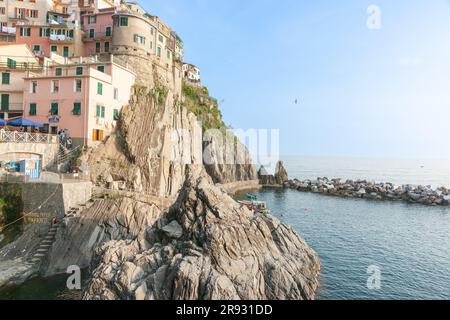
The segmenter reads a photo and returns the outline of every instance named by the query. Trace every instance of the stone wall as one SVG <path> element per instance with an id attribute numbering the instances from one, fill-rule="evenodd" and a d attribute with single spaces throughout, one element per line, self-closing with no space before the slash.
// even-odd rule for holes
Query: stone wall
<path id="1" fill-rule="evenodd" d="M 11 160 L 17 160 L 25 158 L 31 158 L 32 156 L 39 157 L 42 162 L 42 167 L 45 168 L 52 164 L 56 157 L 58 153 L 59 149 L 59 144 L 32 143 L 0 143 L 0 160 L 8 161 Z"/>

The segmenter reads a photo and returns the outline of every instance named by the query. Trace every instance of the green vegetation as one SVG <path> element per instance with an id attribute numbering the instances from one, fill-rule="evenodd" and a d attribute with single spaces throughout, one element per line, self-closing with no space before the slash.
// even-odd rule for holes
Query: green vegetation
<path id="1" fill-rule="evenodd" d="M 222 119 L 222 115 L 219 109 L 218 101 L 209 96 L 209 90 L 205 87 L 201 88 L 197 88 L 186 83 L 183 83 L 183 92 L 185 99 L 183 106 L 190 112 L 194 113 L 201 122 L 204 131 L 211 129 L 225 129 L 226 126 Z"/>

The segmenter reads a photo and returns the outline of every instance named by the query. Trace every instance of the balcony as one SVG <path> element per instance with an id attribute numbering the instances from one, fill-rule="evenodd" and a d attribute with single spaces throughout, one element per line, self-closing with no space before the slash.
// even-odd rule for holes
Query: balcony
<path id="1" fill-rule="evenodd" d="M 2 70 L 7 69 L 11 70 L 28 71 L 34 71 L 39 72 L 43 70 L 43 65 L 35 63 L 20 62 L 16 62 L 12 60 L 9 62 L 0 62 L 0 69 Z"/>
<path id="2" fill-rule="evenodd" d="M 51 43 L 73 43 L 74 41 L 74 39 L 73 38 L 66 35 L 59 35 L 54 34 L 50 35 L 49 39 Z"/>
<path id="3" fill-rule="evenodd" d="M 2 113 L 6 112 L 15 113 L 22 113 L 23 111 L 23 103 L 8 103 L 8 104 L 0 106 L 0 112 Z"/>

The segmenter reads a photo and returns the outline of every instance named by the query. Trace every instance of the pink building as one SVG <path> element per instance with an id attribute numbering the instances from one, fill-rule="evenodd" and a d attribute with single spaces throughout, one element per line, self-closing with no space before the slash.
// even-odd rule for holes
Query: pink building
<path id="1" fill-rule="evenodd" d="M 53 54 L 51 61 L 46 63 L 44 73 L 29 73 L 24 79 L 24 118 L 45 124 L 44 132 L 56 133 L 60 130 L 68 129 L 68 135 L 72 138 L 74 145 L 94 145 L 104 140 L 114 129 L 123 106 L 127 104 L 130 96 L 131 89 L 135 81 L 135 74 L 129 70 L 113 62 L 112 56 L 106 61 L 101 61 L 91 57 L 72 59 L 66 59 Z"/>
<path id="2" fill-rule="evenodd" d="M 82 23 L 84 31 L 84 36 L 83 41 L 85 45 L 86 55 L 93 55 L 111 52 L 112 44 L 113 25 L 113 21 L 112 17 L 115 11 L 115 8 L 110 8 L 106 9 L 100 9 L 97 13 L 91 14 L 87 14 L 82 17 Z"/>

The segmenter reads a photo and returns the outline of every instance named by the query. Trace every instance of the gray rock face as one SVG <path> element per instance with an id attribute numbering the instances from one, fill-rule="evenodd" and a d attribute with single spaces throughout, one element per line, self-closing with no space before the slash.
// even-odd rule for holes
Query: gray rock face
<path id="1" fill-rule="evenodd" d="M 281 185 L 288 181 L 289 179 L 287 171 L 284 166 L 283 162 L 279 160 L 276 166 L 275 175 L 276 182 Z"/>
<path id="2" fill-rule="evenodd" d="M 155 225 L 146 231 L 147 249 L 135 241 L 111 241 L 103 245 L 97 252 L 93 264 L 94 270 L 92 279 L 84 295 L 84 299 L 186 299 L 190 300 L 215 299 L 313 299 L 318 285 L 317 277 L 320 270 L 320 264 L 316 253 L 290 228 L 271 217 L 255 215 L 246 208 L 241 206 L 212 183 L 211 179 L 204 170 L 191 168 L 191 172 L 182 189 L 177 201 Z M 175 234 L 179 240 L 172 239 Z"/>
<path id="3" fill-rule="evenodd" d="M 275 173 L 274 175 L 270 175 L 264 167 L 264 166 L 261 167 L 258 173 L 258 180 L 259 178 L 261 184 L 264 185 L 268 186 L 283 185 L 289 180 L 287 170 L 286 170 L 282 161 L 278 161 L 276 166 Z"/>

